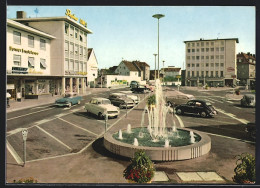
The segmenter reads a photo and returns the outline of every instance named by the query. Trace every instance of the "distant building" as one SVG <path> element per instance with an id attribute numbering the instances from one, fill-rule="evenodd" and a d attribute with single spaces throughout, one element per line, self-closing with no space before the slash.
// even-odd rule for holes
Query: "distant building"
<path id="1" fill-rule="evenodd" d="M 94 82 L 95 80 L 98 76 L 98 64 L 97 59 L 94 52 L 93 48 L 89 48 L 88 50 L 88 54 L 87 69 L 87 81 L 89 86 L 90 82 Z"/>
<path id="2" fill-rule="evenodd" d="M 236 60 L 236 43 L 239 43 L 238 38 L 229 38 L 227 39 L 212 39 L 204 40 L 204 39 L 189 41 L 184 41 L 185 45 L 186 74 L 186 85 L 196 86 L 200 84 L 206 84 L 213 86 L 219 84 L 229 85 L 236 84 L 237 71 Z"/>
<path id="3" fill-rule="evenodd" d="M 134 80 L 134 77 L 140 77 L 142 81 L 143 80 L 149 80 L 150 74 L 150 67 L 147 63 L 138 61 L 134 61 L 130 62 L 130 61 L 123 60 L 118 66 L 115 70 L 115 73 L 118 73 L 118 75 L 122 75 L 129 76 L 133 77 Z"/>
<path id="4" fill-rule="evenodd" d="M 240 52 L 242 53 L 237 54 L 237 77 L 240 81 L 239 83 L 242 85 L 252 85 L 252 82 L 254 82 L 256 77 L 255 72 L 256 74 L 256 68 L 255 70 L 256 62 L 256 58 L 254 54 L 246 53 Z"/>
<path id="5" fill-rule="evenodd" d="M 164 77 L 168 77 L 166 76 L 172 77 L 176 77 L 177 75 L 181 75 L 181 68 L 177 67 L 169 66 L 167 68 L 163 68 L 160 70 L 164 73 Z"/>

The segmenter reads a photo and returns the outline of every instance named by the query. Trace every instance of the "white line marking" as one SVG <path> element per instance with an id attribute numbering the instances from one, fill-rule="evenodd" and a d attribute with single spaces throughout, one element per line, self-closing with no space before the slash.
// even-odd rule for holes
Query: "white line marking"
<path id="1" fill-rule="evenodd" d="M 8 132 L 7 131 L 8 136 L 15 134 L 22 131 L 23 128 L 19 128 L 12 130 Z"/>
<path id="2" fill-rule="evenodd" d="M 23 161 L 14 149 L 7 140 L 6 142 L 6 146 L 8 150 L 14 158 L 18 164 L 22 164 L 23 162 Z"/>
<path id="3" fill-rule="evenodd" d="M 10 120 L 22 117 L 26 116 L 40 112 L 48 110 L 55 108 L 53 107 L 51 108 L 50 108 L 38 111 L 30 113 L 23 115 L 11 118 L 10 118 L 6 120 Z"/>
<path id="4" fill-rule="evenodd" d="M 241 119 L 237 118 L 234 114 L 228 113 L 223 110 L 215 108 L 217 111 L 222 113 L 230 117 L 239 121 L 244 124 L 245 124 L 249 123 L 250 122 L 244 119 Z"/>
<path id="5" fill-rule="evenodd" d="M 242 108 L 235 106 L 235 108 L 242 109 Z"/>
<path id="6" fill-rule="evenodd" d="M 225 103 L 219 100 L 210 98 L 210 100 L 211 100 L 221 103 Z"/>
<path id="7" fill-rule="evenodd" d="M 228 101 L 228 99 L 226 102 L 233 104 L 233 102 L 232 101 Z"/>
<path id="8" fill-rule="evenodd" d="M 36 125 L 35 127 L 36 127 L 51 137 L 64 146 L 70 150 L 73 150 L 71 148 L 61 141 L 46 131 L 40 127 Z"/>
<path id="9" fill-rule="evenodd" d="M 222 137 L 235 140 L 240 141 L 242 141 L 248 143 L 255 143 L 255 142 L 244 140 L 231 137 L 220 135 L 211 133 L 203 132 L 210 135 Z M 202 132 L 204 131 L 199 131 Z"/>
<path id="10" fill-rule="evenodd" d="M 57 118 L 63 121 L 76 127 L 90 133 L 96 135 L 94 136 L 99 136 L 97 134 L 92 132 L 88 130 L 78 126 L 72 123 L 60 118 Z"/>

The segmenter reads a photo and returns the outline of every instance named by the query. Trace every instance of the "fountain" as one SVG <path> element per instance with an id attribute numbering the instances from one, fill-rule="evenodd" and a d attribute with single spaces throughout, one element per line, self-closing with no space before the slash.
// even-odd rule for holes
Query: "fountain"
<path id="1" fill-rule="evenodd" d="M 150 156 L 151 160 L 158 161 L 171 161 L 189 159 L 199 157 L 209 152 L 211 148 L 211 141 L 210 137 L 203 133 L 193 130 L 185 128 L 177 128 L 174 118 L 174 114 L 170 113 L 170 107 L 166 105 L 163 95 L 160 81 L 157 78 L 156 82 L 155 99 L 155 107 L 151 108 L 145 107 L 141 117 L 141 122 L 140 127 L 132 128 L 130 124 L 127 125 L 127 129 L 122 131 L 120 129 L 118 133 L 112 133 L 108 131 L 104 136 L 104 144 L 105 148 L 114 153 L 127 157 L 133 157 L 136 149 L 143 149 Z M 147 114 L 147 119 L 148 125 L 144 125 L 145 119 L 145 114 Z M 165 120 L 169 118 L 173 119 L 170 122 Z"/>
<path id="2" fill-rule="evenodd" d="M 118 139 L 122 140 L 123 139 L 122 134 L 121 128 L 118 133 L 119 137 L 118 135 Z"/>

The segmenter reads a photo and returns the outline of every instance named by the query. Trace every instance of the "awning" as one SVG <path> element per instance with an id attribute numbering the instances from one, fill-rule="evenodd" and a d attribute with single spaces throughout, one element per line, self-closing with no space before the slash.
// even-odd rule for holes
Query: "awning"
<path id="1" fill-rule="evenodd" d="M 40 61 L 41 65 L 45 68 L 47 67 L 46 63 L 44 61 Z"/>
<path id="2" fill-rule="evenodd" d="M 33 60 L 31 58 L 30 60 L 29 58 L 28 63 L 30 63 L 31 66 L 34 66 L 35 65 Z"/>

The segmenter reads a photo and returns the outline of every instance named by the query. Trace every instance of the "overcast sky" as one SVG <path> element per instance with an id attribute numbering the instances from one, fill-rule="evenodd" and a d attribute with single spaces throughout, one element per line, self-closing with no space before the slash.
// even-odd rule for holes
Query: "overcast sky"
<path id="1" fill-rule="evenodd" d="M 184 41 L 191 40 L 225 38 L 238 38 L 239 42 L 237 45 L 237 52 L 249 52 L 255 54 L 255 7 L 249 6 L 217 6 L 213 7 L 205 6 L 7 6 L 7 18 L 16 18 L 16 11 L 25 11 L 28 17 L 46 17 L 65 16 L 66 9 L 70 9 L 77 18 L 85 20 L 89 29 L 94 32 L 88 36 L 88 48 L 93 48 L 97 58 L 99 68 L 106 68 L 117 65 L 121 62 L 122 59 L 130 61 L 134 60 L 138 60 L 149 63 L 151 69 L 154 69 L 154 65 L 155 59 L 153 54 L 157 52 L 158 20 L 151 16 L 155 14 L 163 14 L 166 16 L 160 19 L 160 68 L 162 65 L 162 61 L 165 60 L 165 66 L 174 66 L 183 68 L 183 64 L 185 61 L 185 46 Z M 38 14 L 33 10 L 38 9 Z"/>

